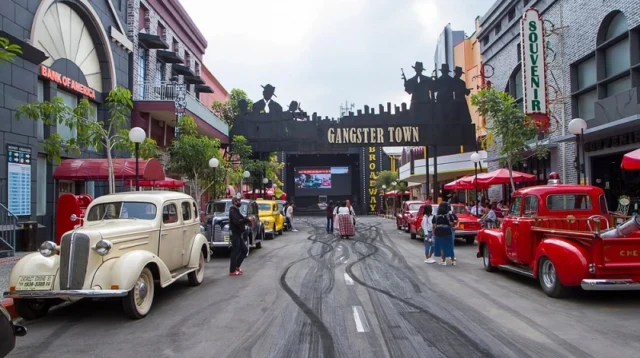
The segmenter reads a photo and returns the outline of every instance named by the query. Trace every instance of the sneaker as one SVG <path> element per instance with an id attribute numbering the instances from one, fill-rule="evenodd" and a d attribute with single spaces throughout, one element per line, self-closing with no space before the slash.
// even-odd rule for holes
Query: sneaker
<path id="1" fill-rule="evenodd" d="M 458 265 L 457 264 L 457 260 L 454 258 L 453 260 L 452 258 L 452 263 L 450 263 L 454 266 Z"/>
<path id="2" fill-rule="evenodd" d="M 241 276 L 243 273 L 240 271 L 236 271 L 228 274 L 230 275 L 228 276 Z"/>
<path id="3" fill-rule="evenodd" d="M 426 259 L 424 262 L 428 264 L 435 264 L 436 262 L 436 260 L 432 258 L 428 258 L 430 259 Z"/>
<path id="4" fill-rule="evenodd" d="M 446 265 L 452 265 L 452 261 L 451 258 L 447 257 L 446 260 Z"/>
<path id="5" fill-rule="evenodd" d="M 446 266 L 447 264 L 447 262 L 445 261 L 441 261 L 437 263 L 440 265 Z"/>
<path id="6" fill-rule="evenodd" d="M 292 232 L 298 232 L 298 230 L 297 229 L 293 229 Z"/>
<path id="7" fill-rule="evenodd" d="M 241 268 L 240 268 L 239 267 L 236 271 L 240 272 L 242 275 L 243 271 Z"/>

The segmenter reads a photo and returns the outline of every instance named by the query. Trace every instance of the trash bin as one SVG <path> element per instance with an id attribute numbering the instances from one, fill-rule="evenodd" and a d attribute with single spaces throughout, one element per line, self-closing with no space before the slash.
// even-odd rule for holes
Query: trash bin
<path id="1" fill-rule="evenodd" d="M 38 222 L 34 221 L 28 221 L 22 223 L 23 227 L 23 235 L 22 240 L 23 238 L 22 246 L 24 250 L 29 252 L 33 251 L 37 251 L 37 240 Z"/>

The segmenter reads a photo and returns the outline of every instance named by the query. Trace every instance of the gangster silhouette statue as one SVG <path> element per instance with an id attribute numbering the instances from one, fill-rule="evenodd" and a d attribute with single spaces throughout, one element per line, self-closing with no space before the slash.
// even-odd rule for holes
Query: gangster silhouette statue
<path id="1" fill-rule="evenodd" d="M 269 84 L 265 85 L 267 86 L 263 86 L 263 99 L 254 103 L 253 106 L 253 113 L 272 113 L 279 114 L 283 112 L 282 106 L 276 102 L 271 99 L 274 97 L 275 87 Z"/>
<path id="2" fill-rule="evenodd" d="M 458 116 L 459 120 L 466 123 L 471 122 L 471 118 L 467 101 L 465 97 L 471 94 L 471 90 L 467 88 L 465 81 L 461 79 L 462 74 L 464 74 L 461 67 L 456 66 L 454 73 L 455 74 L 453 79 L 452 86 L 454 98 L 455 108 L 459 111 Z"/>
<path id="3" fill-rule="evenodd" d="M 448 106 L 449 102 L 453 100 L 453 79 L 448 72 L 450 72 L 449 65 L 445 63 L 443 63 L 440 70 L 443 74 L 435 80 L 436 94 L 437 92 L 436 98 L 437 102 L 441 104 L 441 106 Z"/>
<path id="4" fill-rule="evenodd" d="M 424 68 L 422 62 L 416 62 L 414 67 L 412 66 L 417 74 L 415 76 L 407 80 L 403 70 L 402 77 L 404 84 L 405 90 L 407 93 L 412 95 L 411 102 L 412 109 L 416 103 L 427 103 L 432 102 L 433 82 L 432 78 L 422 75 Z"/>

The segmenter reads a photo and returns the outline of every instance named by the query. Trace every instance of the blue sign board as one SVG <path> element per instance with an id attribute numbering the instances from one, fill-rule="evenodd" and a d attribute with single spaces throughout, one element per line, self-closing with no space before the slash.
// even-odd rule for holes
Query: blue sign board
<path id="1" fill-rule="evenodd" d="M 31 216 L 31 169 L 32 159 L 31 148 L 13 145 L 7 145 L 8 175 L 8 208 L 10 212 L 17 216 Z"/>

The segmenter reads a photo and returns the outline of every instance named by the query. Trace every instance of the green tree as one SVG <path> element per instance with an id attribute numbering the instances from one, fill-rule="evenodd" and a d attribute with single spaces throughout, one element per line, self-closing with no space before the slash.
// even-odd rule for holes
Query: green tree
<path id="1" fill-rule="evenodd" d="M 387 191 L 393 190 L 391 183 L 394 182 L 398 183 L 398 174 L 392 171 L 385 170 L 379 172 L 375 182 L 376 187 L 381 190 L 382 194 L 384 195 L 386 190 Z M 387 198 L 383 196 L 383 200 L 385 207 L 385 212 L 388 212 L 388 205 Z M 395 207 L 395 196 L 394 198 L 394 209 Z M 385 189 L 383 191 L 382 188 L 384 185 Z"/>
<path id="2" fill-rule="evenodd" d="M 246 92 L 240 89 L 232 89 L 230 93 L 230 97 L 228 101 L 224 102 L 216 101 L 212 104 L 212 109 L 214 113 L 230 127 L 232 127 L 234 121 L 236 116 L 240 113 L 240 109 L 238 104 L 241 100 L 245 100 L 248 107 L 248 111 L 252 111 L 252 102 L 249 98 Z"/>
<path id="3" fill-rule="evenodd" d="M 217 182 L 221 182 L 220 178 L 224 175 L 222 168 L 224 168 L 223 158 L 220 152 L 220 142 L 218 139 L 200 135 L 197 132 L 197 127 L 192 117 L 188 116 L 184 116 L 180 120 L 181 135 L 173 140 L 169 152 L 168 169 L 175 173 L 179 173 L 188 179 L 193 190 L 194 194 L 194 198 L 199 208 L 201 208 L 201 197 L 206 192 Z M 209 167 L 209 160 L 215 157 L 219 160 L 219 167 L 215 170 Z"/>
<path id="4" fill-rule="evenodd" d="M 0 62 L 11 62 L 17 54 L 22 54 L 22 50 L 20 46 L 15 44 L 10 44 L 8 38 L 0 37 Z"/>
<path id="5" fill-rule="evenodd" d="M 64 153 L 80 155 L 81 151 L 89 147 L 93 147 L 99 152 L 104 150 L 107 155 L 109 179 L 109 193 L 115 193 L 115 186 L 113 162 L 113 150 L 133 152 L 134 144 L 129 139 L 129 118 L 132 108 L 131 92 L 127 88 L 118 87 L 109 92 L 105 103 L 110 117 L 107 122 L 90 120 L 93 109 L 85 98 L 79 102 L 75 109 L 65 105 L 61 97 L 55 97 L 50 101 L 28 103 L 18 106 L 16 113 L 16 119 L 20 120 L 24 117 L 43 122 L 45 126 L 64 125 L 77 133 L 75 137 L 65 139 L 57 133 L 51 135 L 43 141 L 44 150 L 50 160 L 59 162 Z M 147 137 L 140 147 L 140 154 L 143 159 L 148 159 L 157 155 L 157 143 L 153 140 Z"/>
<path id="6" fill-rule="evenodd" d="M 513 180 L 512 168 L 524 160 L 522 153 L 529 151 L 531 142 L 535 141 L 535 155 L 541 158 L 547 157 L 547 149 L 538 145 L 537 137 L 539 130 L 537 123 L 524 114 L 517 105 L 513 97 L 507 93 L 491 87 L 485 87 L 471 97 L 472 105 L 476 106 L 478 113 L 487 119 L 487 136 L 490 140 L 486 145 L 487 150 L 495 150 L 501 158 L 501 162 L 507 166 L 510 176 L 511 188 L 515 192 L 515 184 Z"/>

